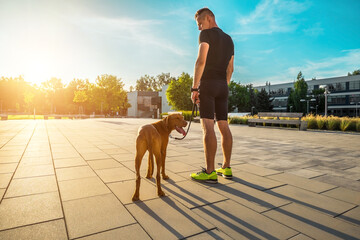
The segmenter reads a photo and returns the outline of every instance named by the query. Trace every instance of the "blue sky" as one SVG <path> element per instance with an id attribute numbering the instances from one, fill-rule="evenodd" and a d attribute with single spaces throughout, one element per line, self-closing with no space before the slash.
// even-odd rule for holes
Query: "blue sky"
<path id="1" fill-rule="evenodd" d="M 235 50 L 235 70 L 232 79 L 245 84 L 264 85 L 267 80 L 274 84 L 296 80 L 297 72 L 302 71 L 306 79 L 344 76 L 349 72 L 360 68 L 360 0 L 309 0 L 305 1 L 285 0 L 250 0 L 196 1 L 186 0 L 168 1 L 152 0 L 84 1 L 20 0 L 12 1 L 0 0 L 0 76 L 13 77 L 23 75 L 26 81 L 39 83 L 53 77 L 61 78 L 65 84 L 75 78 L 87 78 L 93 83 L 97 75 L 106 74 L 116 75 L 124 81 L 126 89 L 136 84 L 136 80 L 145 74 L 156 75 L 162 72 L 169 72 L 177 78 L 183 71 L 193 75 L 194 63 L 197 55 L 199 31 L 194 20 L 194 13 L 200 8 L 207 6 L 214 12 L 218 26 L 234 38 Z"/>

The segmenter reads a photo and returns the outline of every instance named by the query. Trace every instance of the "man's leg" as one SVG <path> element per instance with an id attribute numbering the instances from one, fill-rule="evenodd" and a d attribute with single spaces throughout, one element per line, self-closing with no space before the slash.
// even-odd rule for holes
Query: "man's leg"
<path id="1" fill-rule="evenodd" d="M 222 149 L 224 157 L 222 168 L 225 168 L 230 167 L 230 161 L 232 149 L 233 140 L 231 132 L 227 121 L 225 120 L 219 120 L 221 121 L 217 121 L 217 124 L 221 134 L 221 141 Z"/>
<path id="2" fill-rule="evenodd" d="M 203 131 L 203 140 L 205 155 L 206 165 L 206 169 L 208 174 L 215 170 L 215 157 L 217 146 L 217 141 L 214 129 L 214 120 L 212 119 L 207 119 L 203 118 L 202 120 L 201 118 L 201 123 Z"/>

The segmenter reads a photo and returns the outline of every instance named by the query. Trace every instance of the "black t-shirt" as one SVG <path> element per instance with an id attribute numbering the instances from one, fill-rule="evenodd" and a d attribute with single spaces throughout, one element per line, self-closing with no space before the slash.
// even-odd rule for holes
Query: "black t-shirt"
<path id="1" fill-rule="evenodd" d="M 212 80 L 226 80 L 226 70 L 229 62 L 231 58 L 234 54 L 234 45 L 232 40 L 230 36 L 223 32 L 220 28 L 215 27 L 213 28 L 200 31 L 199 40 L 199 44 L 205 42 L 209 44 L 209 49 L 206 62 L 205 68 L 202 76 L 201 81 Z"/>

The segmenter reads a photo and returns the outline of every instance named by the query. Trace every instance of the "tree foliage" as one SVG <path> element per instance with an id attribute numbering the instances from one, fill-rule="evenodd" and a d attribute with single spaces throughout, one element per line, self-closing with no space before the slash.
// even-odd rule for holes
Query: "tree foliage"
<path id="1" fill-rule="evenodd" d="M 351 74 L 349 71 L 348 76 L 356 75 L 360 75 L 360 69 L 358 69 L 354 70 Z"/>
<path id="2" fill-rule="evenodd" d="M 291 89 L 288 99 L 288 109 L 289 111 L 291 107 L 292 108 L 292 112 L 301 112 L 305 113 L 306 111 L 306 102 L 302 102 L 299 100 L 304 99 L 306 99 L 307 96 L 308 86 L 301 71 L 300 71 L 297 76 L 297 80 L 294 84 L 294 89 Z"/>
<path id="3" fill-rule="evenodd" d="M 191 94 L 190 90 L 192 85 L 193 79 L 188 73 L 183 72 L 177 79 L 173 79 L 169 84 L 169 86 L 166 92 L 167 99 L 170 105 L 175 110 L 191 110 L 193 105 L 193 104 L 191 100 Z"/>
<path id="4" fill-rule="evenodd" d="M 136 82 L 136 84 L 135 89 L 138 91 L 161 91 L 162 86 L 169 84 L 169 83 L 176 78 L 172 77 L 171 77 L 170 73 L 161 73 L 155 77 L 153 76 L 145 75 L 141 77 Z"/>

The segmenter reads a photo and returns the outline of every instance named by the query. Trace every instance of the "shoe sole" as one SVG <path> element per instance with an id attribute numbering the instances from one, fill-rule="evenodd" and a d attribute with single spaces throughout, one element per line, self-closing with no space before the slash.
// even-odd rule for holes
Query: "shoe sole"
<path id="1" fill-rule="evenodd" d="M 198 182 L 202 182 L 207 183 L 214 184 L 218 183 L 218 180 L 201 180 L 195 179 L 191 177 L 191 179 Z"/>
<path id="2" fill-rule="evenodd" d="M 232 179 L 232 175 L 224 175 L 223 173 L 219 172 L 217 172 L 217 175 L 224 177 L 226 179 Z"/>

